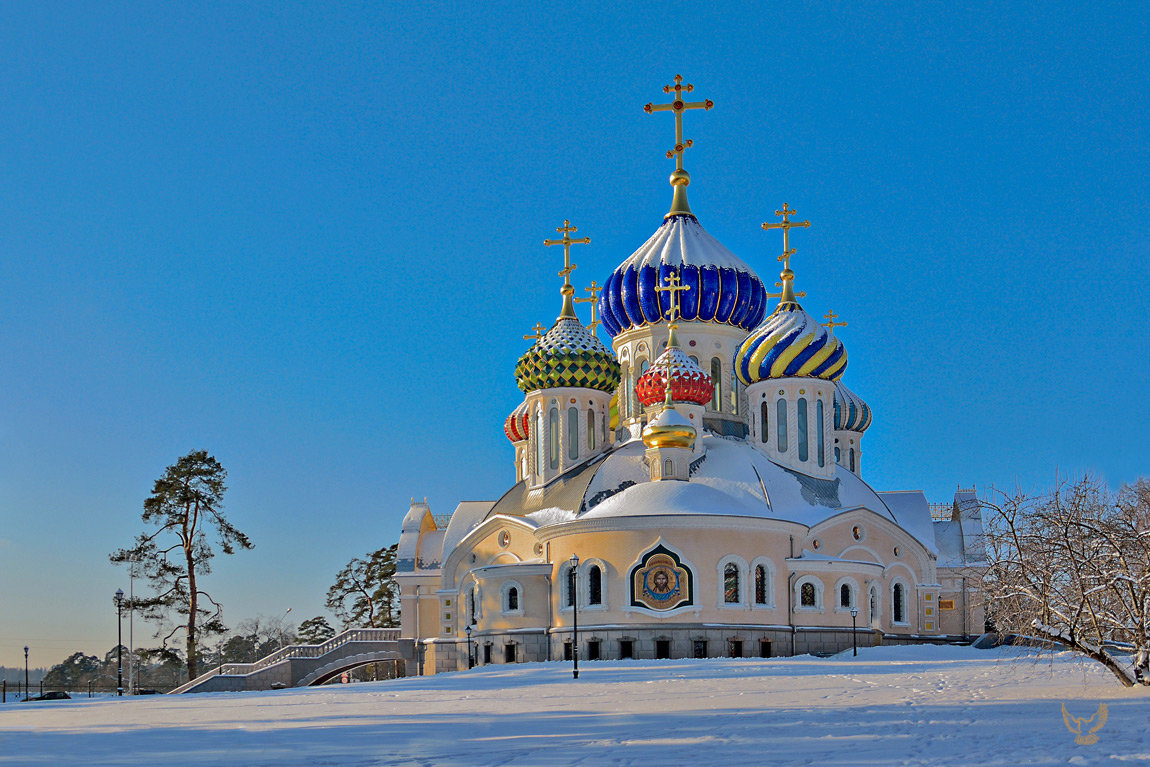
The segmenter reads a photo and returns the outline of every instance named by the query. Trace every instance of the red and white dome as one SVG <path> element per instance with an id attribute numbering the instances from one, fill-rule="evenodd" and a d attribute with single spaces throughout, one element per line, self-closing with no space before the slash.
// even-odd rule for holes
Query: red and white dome
<path id="1" fill-rule="evenodd" d="M 664 402 L 667 377 L 671 379 L 671 397 L 673 402 L 687 402 L 702 405 L 709 403 L 712 399 L 714 387 L 711 377 L 701 369 L 697 363 L 677 346 L 670 346 L 652 364 L 636 383 L 635 390 L 637 397 L 645 407 Z"/>
<path id="2" fill-rule="evenodd" d="M 528 424 L 528 419 L 527 402 L 523 401 L 505 420 L 505 434 L 512 443 L 516 443 L 527 439 L 529 435 Z"/>

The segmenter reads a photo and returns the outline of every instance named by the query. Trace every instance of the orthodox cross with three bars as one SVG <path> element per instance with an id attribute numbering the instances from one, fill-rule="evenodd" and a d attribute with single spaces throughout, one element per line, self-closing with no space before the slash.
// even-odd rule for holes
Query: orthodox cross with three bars
<path id="1" fill-rule="evenodd" d="M 761 225 L 764 230 L 779 229 L 783 229 L 783 236 L 784 254 L 777 260 L 785 262 L 785 268 L 789 268 L 789 257 L 795 252 L 789 248 L 789 229 L 795 227 L 810 228 L 810 221 L 794 222 L 789 221 L 789 216 L 797 212 L 789 208 L 785 202 L 782 210 L 776 211 L 776 215 L 782 217 L 782 222 L 771 223 L 766 222 Z"/>
<path id="2" fill-rule="evenodd" d="M 546 328 L 542 324 L 537 322 L 531 330 L 535 331 L 534 335 L 526 335 L 522 337 L 526 340 L 538 340 L 542 338 Z"/>
<path id="3" fill-rule="evenodd" d="M 586 298 L 577 298 L 573 299 L 575 303 L 591 303 L 592 322 L 587 326 L 593 335 L 597 332 L 597 328 L 601 323 L 596 317 L 598 294 L 603 288 L 597 285 L 597 281 L 593 280 L 590 287 L 584 289 L 592 295 Z"/>
<path id="4" fill-rule="evenodd" d="M 690 286 L 681 284 L 678 273 L 673 272 L 664 279 L 668 286 L 656 286 L 655 290 L 660 293 L 665 292 L 670 292 L 670 307 L 666 313 L 670 324 L 674 326 L 681 315 L 681 298 L 679 294 L 684 291 L 690 290 Z"/>
<path id="5" fill-rule="evenodd" d="M 563 225 L 555 230 L 564 234 L 562 239 L 548 239 L 544 241 L 545 246 L 560 245 L 564 245 L 564 269 L 559 272 L 559 276 L 564 277 L 566 286 L 570 284 L 570 273 L 578 267 L 570 262 L 570 246 L 573 244 L 590 244 L 590 237 L 574 239 L 570 237 L 570 233 L 576 232 L 577 228 L 570 225 L 569 220 L 564 220 Z"/>
<path id="6" fill-rule="evenodd" d="M 675 116 L 675 148 L 667 153 L 668 158 L 676 157 L 676 170 L 683 171 L 683 149 L 693 146 L 693 140 L 683 141 L 682 118 L 683 112 L 690 109 L 700 109 L 709 110 L 715 105 L 711 99 L 695 102 L 684 102 L 683 97 L 684 92 L 693 92 L 693 84 L 682 85 L 682 75 L 676 74 L 674 78 L 675 86 L 667 85 L 663 88 L 664 93 L 675 92 L 675 100 L 669 104 L 657 104 L 649 103 L 644 107 L 644 111 L 650 114 L 661 111 L 672 111 Z"/>
<path id="7" fill-rule="evenodd" d="M 838 316 L 830 309 L 824 318 L 826 322 L 822 324 L 833 332 L 834 327 L 845 327 L 849 324 L 845 322 L 835 322 L 835 320 Z"/>

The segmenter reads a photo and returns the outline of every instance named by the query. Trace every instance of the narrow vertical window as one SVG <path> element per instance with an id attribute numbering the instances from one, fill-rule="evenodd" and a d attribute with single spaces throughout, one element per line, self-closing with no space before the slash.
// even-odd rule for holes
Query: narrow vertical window
<path id="1" fill-rule="evenodd" d="M 597 431 L 595 421 L 595 415 L 593 409 L 589 408 L 586 412 L 586 424 L 588 444 L 589 451 L 594 451 L 596 448 L 596 441 Z"/>
<path id="2" fill-rule="evenodd" d="M 905 598 L 903 585 L 899 584 L 895 584 L 893 588 L 893 618 L 894 622 L 901 623 L 905 621 L 905 606 L 904 602 Z"/>
<path id="3" fill-rule="evenodd" d="M 575 604 L 576 592 L 576 571 L 572 568 L 567 568 L 567 587 L 565 597 L 565 605 L 572 608 Z"/>
<path id="4" fill-rule="evenodd" d="M 630 393 L 633 388 L 630 381 L 630 368 L 629 363 L 623 363 L 621 369 L 621 380 L 622 390 L 619 395 L 618 403 L 621 419 L 627 419 L 630 415 L 630 402 L 631 398 Z"/>
<path id="5" fill-rule="evenodd" d="M 517 587 L 512 587 L 508 589 L 507 596 L 507 611 L 514 611 L 519 609 L 519 595 Z"/>
<path id="6" fill-rule="evenodd" d="M 728 563 L 724 569 L 724 602 L 728 604 L 737 604 L 739 601 L 739 574 L 737 565 L 733 563 Z"/>
<path id="7" fill-rule="evenodd" d="M 737 377 L 733 377 L 733 384 L 731 396 L 732 400 L 732 414 L 739 415 L 739 401 L 741 397 L 742 389 L 741 383 Z"/>
<path id="8" fill-rule="evenodd" d="M 766 569 L 762 564 L 755 567 L 754 577 L 755 603 L 761 605 L 767 604 L 767 592 L 768 594 Z"/>
<path id="9" fill-rule="evenodd" d="M 804 607 L 817 607 L 816 596 L 816 591 L 815 586 L 808 582 L 803 584 L 800 589 L 800 604 Z"/>
<path id="10" fill-rule="evenodd" d="M 761 411 L 760 434 L 762 443 L 766 444 L 769 440 L 769 417 L 768 419 L 769 406 L 767 402 L 763 401 L 761 405 Z"/>
<path id="11" fill-rule="evenodd" d="M 476 597 L 475 590 L 473 589 L 468 591 L 468 623 L 471 625 L 476 625 L 477 621 L 476 612 Z"/>
<path id="12" fill-rule="evenodd" d="M 850 462 L 850 467 L 849 467 L 852 472 L 856 472 L 856 457 L 855 448 L 851 447 L 849 456 Z"/>
<path id="13" fill-rule="evenodd" d="M 535 428 L 532 435 L 535 439 L 537 447 L 536 473 L 541 475 L 546 465 L 546 453 L 547 443 L 545 437 L 546 431 L 544 427 L 544 419 L 541 409 L 536 409 Z"/>
<path id="14" fill-rule="evenodd" d="M 567 442 L 569 459 L 576 460 L 579 456 L 579 411 L 574 407 L 569 407 L 568 412 L 567 424 L 568 436 Z"/>
<path id="15" fill-rule="evenodd" d="M 552 407 L 549 411 L 548 426 L 549 465 L 551 469 L 557 469 L 559 465 L 560 449 L 560 423 L 559 414 L 557 408 Z"/>
<path id="16" fill-rule="evenodd" d="M 797 442 L 799 461 L 804 462 L 808 460 L 807 402 L 805 397 L 798 400 L 797 415 Z"/>
<path id="17" fill-rule="evenodd" d="M 817 462 L 819 467 L 824 467 L 825 463 L 824 414 L 824 408 L 823 401 L 819 399 L 816 405 L 817 448 Z"/>
<path id="18" fill-rule="evenodd" d="M 776 415 L 777 443 L 777 449 L 779 453 L 786 453 L 788 448 L 787 439 L 787 424 L 786 401 L 782 399 L 777 400 Z"/>
<path id="19" fill-rule="evenodd" d="M 722 364 L 720 359 L 716 357 L 711 360 L 711 376 L 713 384 L 713 394 L 711 402 L 711 409 L 717 412 L 721 412 L 722 393 L 721 389 L 722 377 Z"/>
<path id="20" fill-rule="evenodd" d="M 836 464 L 841 464 L 840 448 L 837 445 L 834 449 L 835 460 Z"/>
<path id="21" fill-rule="evenodd" d="M 848 584 L 842 584 L 840 588 L 840 607 L 847 608 L 852 607 L 851 589 Z"/>
<path id="22" fill-rule="evenodd" d="M 588 572 L 588 605 L 598 605 L 602 604 L 602 570 L 596 565 L 592 565 Z"/>

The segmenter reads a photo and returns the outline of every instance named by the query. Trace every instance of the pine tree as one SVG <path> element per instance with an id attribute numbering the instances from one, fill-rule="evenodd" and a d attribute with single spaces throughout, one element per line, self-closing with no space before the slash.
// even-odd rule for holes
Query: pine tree
<path id="1" fill-rule="evenodd" d="M 324 616 L 316 616 L 301 623 L 298 628 L 298 637 L 301 642 L 308 644 L 320 644 L 335 635 L 335 630 Z"/>
<path id="2" fill-rule="evenodd" d="M 398 588 L 395 580 L 397 543 L 368 554 L 366 558 L 354 558 L 337 575 L 336 582 L 328 591 L 326 605 L 343 623 L 345 628 L 354 627 L 395 627 L 398 623 Z"/>
<path id="3" fill-rule="evenodd" d="M 151 596 L 137 596 L 133 605 L 145 618 L 159 623 L 162 635 L 173 612 L 181 619 L 163 638 L 163 647 L 180 630 L 185 631 L 185 660 L 189 679 L 197 677 L 200 637 L 224 632 L 220 606 L 201 586 L 199 579 L 211 572 L 210 563 L 215 554 L 206 534 L 213 530 L 224 554 L 233 554 L 237 548 L 250 549 L 254 546 L 247 536 L 230 523 L 221 512 L 227 474 L 223 466 L 204 450 L 198 450 L 183 456 L 156 481 L 152 493 L 144 502 L 143 522 L 159 526 L 156 530 L 139 534 L 133 547 L 117 550 L 110 557 L 113 563 L 122 564 L 134 561 L 154 592 Z M 201 598 L 210 603 L 213 610 L 203 608 Z"/>

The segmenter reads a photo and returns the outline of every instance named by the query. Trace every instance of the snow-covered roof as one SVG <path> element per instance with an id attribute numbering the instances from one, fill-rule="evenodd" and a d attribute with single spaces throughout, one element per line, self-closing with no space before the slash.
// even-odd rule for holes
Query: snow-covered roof
<path id="1" fill-rule="evenodd" d="M 921 490 L 913 491 L 885 491 L 877 494 L 893 514 L 897 524 L 922 543 L 932 553 L 938 554 L 929 502 Z"/>
<path id="2" fill-rule="evenodd" d="M 961 524 L 954 521 L 943 521 L 933 523 L 936 544 L 938 551 L 937 567 L 962 567 L 964 557 Z"/>
<path id="3" fill-rule="evenodd" d="M 466 501 L 458 504 L 452 515 L 445 533 L 442 550 L 449 553 L 454 550 L 462 539 L 483 521 L 496 503 L 491 501 Z"/>

